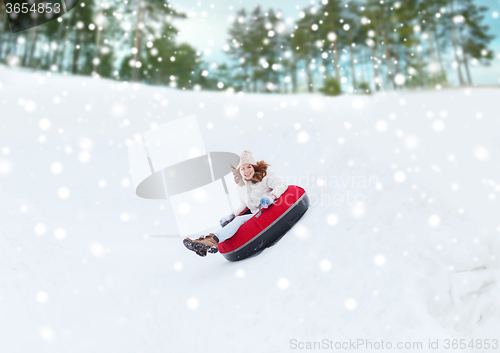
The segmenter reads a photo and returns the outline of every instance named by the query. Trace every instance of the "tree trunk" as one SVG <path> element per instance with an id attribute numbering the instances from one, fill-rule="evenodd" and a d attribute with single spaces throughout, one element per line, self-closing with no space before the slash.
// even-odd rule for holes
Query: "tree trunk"
<path id="1" fill-rule="evenodd" d="M 338 38 L 336 38 L 334 42 L 334 48 L 333 46 L 334 54 L 334 58 L 335 76 L 336 80 L 340 83 L 339 61 L 338 48 Z M 333 33 L 337 34 L 336 33 L 336 26 L 334 18 L 332 16 L 332 20 L 331 22 Z"/>
<path id="2" fill-rule="evenodd" d="M 374 16 L 373 20 L 374 24 L 375 36 L 377 50 L 378 54 L 378 58 L 381 62 L 382 56 L 382 50 L 381 45 L 379 41 L 380 35 L 379 27 L 376 21 L 376 19 Z M 380 86 L 382 89 L 382 79 L 380 79 Z M 381 70 L 379 71 L 383 71 L 381 66 Z M 379 78 L 383 76 L 381 75 L 380 75 Z M 378 64 L 378 59 L 377 61 L 377 66 Z"/>
<path id="3" fill-rule="evenodd" d="M 461 64 L 458 55 L 457 51 L 458 49 L 457 40 L 456 29 L 454 21 L 454 17 L 453 0 L 449 0 L 450 10 L 450 15 L 452 31 L 453 47 L 453 48 L 455 59 L 457 63 L 457 69 L 459 80 L 459 84 L 461 87 L 464 83 L 464 81 L 463 76 L 461 70 Z"/>
<path id="4" fill-rule="evenodd" d="M 63 66 L 65 61 L 68 44 L 69 30 L 70 27 L 72 22 L 73 17 L 72 15 L 69 19 L 69 21 L 66 27 L 65 34 L 65 38 L 63 42 L 63 48 L 58 58 L 58 62 L 57 64 L 61 69 L 62 72 L 63 70 Z"/>
<path id="5" fill-rule="evenodd" d="M 3 58 L 3 56 L 6 44 L 7 43 L 9 38 L 8 37 L 5 41 L 4 38 L 5 26 L 8 21 L 3 21 L 0 25 L 0 58 Z M 2 4 L 4 3 L 2 2 L 1 2 Z"/>
<path id="6" fill-rule="evenodd" d="M 413 44 L 414 57 L 416 61 L 416 65 L 418 69 L 417 68 L 418 78 L 417 83 L 421 86 L 426 86 L 426 84 L 422 68 L 423 62 L 422 58 L 419 54 L 416 47 L 416 43 L 414 41 Z"/>
<path id="7" fill-rule="evenodd" d="M 356 91 L 357 84 L 356 83 L 354 59 L 354 53 L 352 39 L 352 33 L 353 32 L 349 31 L 349 37 L 350 43 L 349 47 L 350 51 L 351 71 L 352 79 L 353 90 Z"/>
<path id="8" fill-rule="evenodd" d="M 3 1 L 0 1 L 0 57 L 1 59 L 4 49 L 4 42 L 3 37 L 5 30 L 5 29 L 8 25 L 9 21 L 7 16 L 4 17 L 5 10 L 4 3 Z"/>
<path id="9" fill-rule="evenodd" d="M 5 57 L 7 58 L 15 47 L 15 43 L 17 36 L 13 34 L 12 34 L 8 40 L 8 41 L 6 44 L 6 48 Z"/>
<path id="10" fill-rule="evenodd" d="M 96 24 L 96 35 L 95 44 L 94 57 L 92 61 L 93 65 L 93 72 L 91 73 L 97 73 L 97 67 L 99 64 L 94 61 L 101 59 L 100 58 L 100 50 L 99 52 L 100 46 L 100 39 L 101 33 L 100 26 Z M 98 18 L 101 18 L 102 14 L 102 0 L 99 4 L 99 7 Z"/>
<path id="11" fill-rule="evenodd" d="M 23 67 L 27 66 L 29 53 L 29 45 L 31 42 L 33 34 L 33 32 L 35 29 L 36 28 L 32 28 L 30 29 L 29 30 L 29 35 L 26 36 L 26 40 L 24 46 L 23 58 L 21 64 Z"/>
<path id="12" fill-rule="evenodd" d="M 45 70 L 50 70 L 51 57 L 50 40 L 49 31 L 47 26 L 45 26 L 45 32 L 43 36 L 43 37 L 47 39 L 47 44 L 49 48 L 49 50 L 48 51 L 44 53 L 42 52 L 43 59 L 42 57 L 40 61 L 41 68 L 43 68 Z"/>
<path id="13" fill-rule="evenodd" d="M 435 61 L 434 46 L 433 48 L 432 34 L 430 30 L 430 28 L 428 28 L 427 31 L 429 48 L 429 52 L 431 60 L 431 64 L 434 65 L 435 65 L 436 59 Z M 435 74 L 435 72 L 431 72 L 432 76 L 436 75 Z M 415 52 L 417 56 L 417 51 L 415 51 Z M 420 76 L 420 72 L 419 70 L 419 74 Z M 423 77 L 421 80 L 423 81 Z"/>
<path id="14" fill-rule="evenodd" d="M 446 76 L 445 73 L 442 58 L 441 51 L 437 34 L 435 28 L 433 28 L 432 32 L 434 39 L 434 40 L 436 43 L 436 49 L 440 66 L 440 68 L 441 74 L 443 78 Z"/>
<path id="15" fill-rule="evenodd" d="M 246 92 L 250 92 L 250 85 L 249 72 L 248 74 L 249 69 L 246 59 L 245 61 L 245 84 Z"/>
<path id="16" fill-rule="evenodd" d="M 383 24 L 382 27 L 382 33 L 384 40 L 384 46 L 386 58 L 388 69 L 388 78 L 394 90 L 395 84 L 393 78 L 392 58 L 391 56 L 387 34 L 385 30 L 385 26 Z"/>
<path id="17" fill-rule="evenodd" d="M 4 47 L 4 42 L 3 37 L 5 30 L 6 27 L 8 26 L 9 20 L 6 14 L 4 3 L 3 1 L 0 1 L 0 57 L 1 59 L 3 53 Z M 5 16 L 4 18 L 4 14 L 5 12 Z"/>
<path id="18" fill-rule="evenodd" d="M 363 59 L 359 61 L 361 70 L 361 78 L 362 82 L 366 82 L 368 81 L 367 76 L 369 76 L 367 73 L 366 69 L 366 65 L 363 64 L 367 61 L 365 61 L 365 51 L 362 49 L 360 49 L 360 58 Z M 369 58 L 369 53 L 368 56 Z"/>
<path id="19" fill-rule="evenodd" d="M 48 65 L 51 66 L 56 64 L 56 60 L 58 55 L 61 41 L 62 27 L 63 27 L 64 17 L 61 17 L 61 20 L 58 25 L 57 37 L 57 41 L 56 45 L 57 45 L 56 49 L 54 51 L 52 59 L 50 64 Z"/>
<path id="20" fill-rule="evenodd" d="M 256 74 L 257 70 L 256 69 L 256 65 L 252 66 L 252 76 L 253 92 L 256 93 L 257 91 L 257 79 Z"/>
<path id="21" fill-rule="evenodd" d="M 297 93 L 297 63 L 295 59 L 294 59 L 291 67 L 291 71 L 292 89 L 293 93 Z"/>
<path id="22" fill-rule="evenodd" d="M 134 82 L 138 81 L 139 77 L 139 68 L 136 66 L 137 60 L 139 57 L 141 43 L 142 35 L 142 29 L 140 28 L 142 13 L 142 0 L 138 0 L 137 11 L 137 16 L 135 33 L 134 40 L 134 47 L 136 51 L 133 56 L 133 61 L 134 65 L 132 69 L 132 76 L 131 80 Z"/>
<path id="23" fill-rule="evenodd" d="M 38 26 L 35 26 L 31 34 L 31 38 L 30 43 L 31 41 L 31 47 L 30 47 L 28 59 L 26 65 L 27 66 L 31 65 L 32 63 L 33 56 L 35 52 L 37 41 L 37 32 Z"/>
<path id="24" fill-rule="evenodd" d="M 381 81 L 380 83 L 380 78 L 378 72 L 378 63 L 376 60 L 376 55 L 374 46 L 371 46 L 371 50 L 373 66 L 374 74 L 375 87 L 376 91 L 379 91 L 380 89 Z"/>
<path id="25" fill-rule="evenodd" d="M 428 27 L 427 32 L 429 44 L 430 57 L 432 62 L 436 61 L 435 60 L 434 49 L 433 47 L 432 36 L 430 32 L 430 30 Z"/>
<path id="26" fill-rule="evenodd" d="M 3 30 L 3 24 L 2 19 L 3 21 L 4 11 L 5 13 L 4 8 L 5 8 L 4 3 L 2 0 L 0 3 L 0 22 L 2 22 L 2 27 L 1 29 L 0 27 L 0 34 L 4 33 L 3 32 L 2 30 Z"/>
<path id="27" fill-rule="evenodd" d="M 462 49 L 462 52 L 464 64 L 469 85 L 473 85 L 469 68 L 466 50 L 465 47 L 464 40 L 463 42 L 462 30 L 458 30 L 460 45 Z"/>
<path id="28" fill-rule="evenodd" d="M 306 62 L 306 72 L 307 80 L 308 92 L 312 93 L 313 92 L 312 81 L 312 74 L 309 64 L 310 66 L 311 59 L 308 59 Z"/>
<path id="29" fill-rule="evenodd" d="M 401 47 L 398 45 L 396 45 L 396 50 L 393 54 L 393 56 L 395 67 L 395 74 L 401 72 L 401 63 L 400 65 L 401 60 L 400 58 L 404 57 L 401 54 Z M 404 49 L 403 50 L 404 52 Z"/>
<path id="30" fill-rule="evenodd" d="M 335 76 L 336 80 L 340 83 L 339 63 L 338 47 L 337 40 L 337 38 L 334 43 L 334 56 Z"/>
<path id="31" fill-rule="evenodd" d="M 78 71 L 78 65 L 79 57 L 81 49 L 80 45 L 81 41 L 81 30 L 77 30 L 77 33 L 75 42 L 75 46 L 73 52 L 72 69 L 72 73 L 77 75 Z"/>

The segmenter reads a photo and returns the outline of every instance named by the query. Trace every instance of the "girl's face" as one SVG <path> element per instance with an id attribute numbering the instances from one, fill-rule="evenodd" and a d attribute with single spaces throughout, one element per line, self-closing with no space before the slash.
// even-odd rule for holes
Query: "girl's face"
<path id="1" fill-rule="evenodd" d="M 252 164 L 245 164 L 241 166 L 239 170 L 241 175 L 242 175 L 245 180 L 251 180 L 255 173 L 255 172 L 254 168 Z"/>

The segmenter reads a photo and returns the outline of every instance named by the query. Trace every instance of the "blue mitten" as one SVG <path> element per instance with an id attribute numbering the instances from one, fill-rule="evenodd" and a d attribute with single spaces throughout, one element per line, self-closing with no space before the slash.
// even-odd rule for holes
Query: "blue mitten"
<path id="1" fill-rule="evenodd" d="M 235 216 L 232 214 L 229 215 L 224 217 L 219 220 L 221 227 L 225 227 L 228 224 L 233 220 L 234 220 Z"/>
<path id="2" fill-rule="evenodd" d="M 260 204 L 262 208 L 269 208 L 267 207 L 274 203 L 275 200 L 272 197 L 268 196 L 263 196 L 260 200 Z"/>

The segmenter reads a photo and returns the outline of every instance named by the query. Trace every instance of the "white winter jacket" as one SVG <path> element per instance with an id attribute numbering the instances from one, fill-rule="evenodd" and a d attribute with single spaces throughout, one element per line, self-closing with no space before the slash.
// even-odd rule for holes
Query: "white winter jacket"
<path id="1" fill-rule="evenodd" d="M 288 187 L 286 183 L 283 182 L 281 178 L 271 171 L 267 171 L 267 175 L 263 178 L 261 182 L 254 184 L 250 181 L 243 180 L 245 184 L 244 186 L 237 186 L 238 193 L 240 198 L 240 205 L 234 209 L 233 215 L 237 216 L 247 208 L 253 213 L 257 213 L 261 197 L 265 196 L 274 195 L 277 199 L 286 191 Z"/>

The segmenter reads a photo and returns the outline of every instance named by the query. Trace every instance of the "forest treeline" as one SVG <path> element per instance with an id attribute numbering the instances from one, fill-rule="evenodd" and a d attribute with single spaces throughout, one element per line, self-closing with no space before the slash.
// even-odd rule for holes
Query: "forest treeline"
<path id="1" fill-rule="evenodd" d="M 189 21 L 186 15 L 175 10 L 169 1 L 147 0 L 126 0 L 118 2 L 95 0 L 81 0 L 75 9 L 57 19 L 40 26 L 16 33 L 11 33 L 3 2 L 0 2 L 0 62 L 10 65 L 81 75 L 95 75 L 129 81 L 163 85 L 185 89 L 228 89 L 249 92 L 280 92 L 321 91 L 328 94 L 340 94 L 342 86 L 352 92 L 362 93 L 408 87 L 432 87 L 449 85 L 453 81 L 460 85 L 473 85 L 471 66 L 488 65 L 495 56 L 489 45 L 494 38 L 484 20 L 488 8 L 476 5 L 472 0 L 322 0 L 301 10 L 296 21 L 287 20 L 279 10 L 256 7 L 251 11 L 243 9 L 237 11 L 228 28 L 228 39 L 224 47 L 228 61 L 221 63 L 210 62 L 203 58 L 203 54 L 187 43 L 177 43 L 178 30 L 173 23 L 177 20 Z"/>

